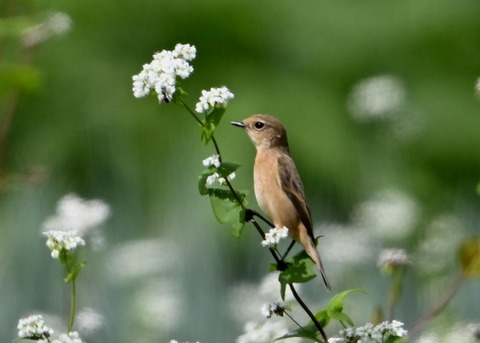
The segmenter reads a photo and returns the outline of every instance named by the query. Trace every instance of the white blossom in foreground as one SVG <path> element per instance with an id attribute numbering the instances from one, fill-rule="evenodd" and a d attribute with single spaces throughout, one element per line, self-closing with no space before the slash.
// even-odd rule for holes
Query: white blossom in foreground
<path id="1" fill-rule="evenodd" d="M 176 340 L 170 340 L 169 343 L 182 343 Z M 201 343 L 197 341 L 196 343 Z M 189 343 L 187 342 L 182 342 L 185 343 Z"/>
<path id="2" fill-rule="evenodd" d="M 78 332 L 74 331 L 73 331 L 66 334 L 61 334 L 58 338 L 53 340 L 52 343 L 84 343 L 80 337 Z"/>
<path id="3" fill-rule="evenodd" d="M 220 185 L 225 185 L 226 183 L 226 179 L 219 174 L 218 173 L 214 173 L 206 178 L 206 185 L 207 187 L 211 187 L 215 185 L 217 183 Z M 228 181 L 232 181 L 236 177 L 236 173 L 234 172 L 233 172 L 227 176 Z"/>
<path id="4" fill-rule="evenodd" d="M 21 338 L 40 339 L 44 338 L 45 340 L 53 334 L 53 330 L 46 325 L 42 315 L 37 314 L 35 315 L 31 315 L 28 317 L 20 319 L 17 326 L 18 332 L 18 336 Z"/>
<path id="5" fill-rule="evenodd" d="M 190 76 L 193 71 L 193 67 L 188 62 L 192 60 L 196 57 L 196 48 L 188 44 L 177 44 L 173 51 L 163 50 L 154 54 L 151 62 L 143 65 L 142 71 L 138 74 L 132 77 L 133 83 L 132 89 L 134 96 L 138 98 L 143 97 L 149 94 L 154 90 L 157 95 L 160 103 L 171 101 L 176 90 L 176 83 L 177 77 L 184 79 Z"/>
<path id="6" fill-rule="evenodd" d="M 264 247 L 272 247 L 280 242 L 281 239 L 289 237 L 288 236 L 288 228 L 284 227 L 280 228 L 271 228 L 269 232 L 265 234 L 265 239 L 260 244 Z"/>
<path id="7" fill-rule="evenodd" d="M 62 231 L 59 230 L 55 231 L 48 231 L 43 234 L 47 236 L 47 240 L 46 245 L 51 251 L 51 257 L 57 260 L 62 252 L 66 253 L 73 252 L 77 247 L 85 245 L 85 241 L 81 237 L 77 235 L 76 231 Z"/>
<path id="8" fill-rule="evenodd" d="M 378 325 L 374 326 L 371 322 L 361 327 L 355 328 L 347 328 L 340 331 L 338 336 L 329 339 L 329 343 L 385 343 L 389 337 L 394 336 L 399 337 L 403 337 L 407 335 L 407 331 L 403 327 L 403 323 L 395 320 L 391 322 L 385 321 Z"/>
<path id="9" fill-rule="evenodd" d="M 228 102 L 234 98 L 234 94 L 230 92 L 228 88 L 224 86 L 219 88 L 212 88 L 208 91 L 206 90 L 202 90 L 202 94 L 198 102 L 195 107 L 196 112 L 201 113 L 205 112 L 216 106 L 221 106 L 225 107 L 228 103 Z"/>
<path id="10" fill-rule="evenodd" d="M 217 168 L 220 167 L 220 155 L 216 154 L 213 154 L 213 155 L 203 160 L 202 162 L 205 167 L 209 167 L 213 166 Z"/>

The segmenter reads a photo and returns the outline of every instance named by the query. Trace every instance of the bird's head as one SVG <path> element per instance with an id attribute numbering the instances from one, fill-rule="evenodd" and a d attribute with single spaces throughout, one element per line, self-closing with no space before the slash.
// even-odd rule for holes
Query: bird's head
<path id="1" fill-rule="evenodd" d="M 276 147 L 286 148 L 288 151 L 288 145 L 287 134 L 285 129 L 279 120 L 272 116 L 263 114 L 255 114 L 239 122 L 231 122 L 231 124 L 244 129 L 255 146 L 257 150 L 258 150 Z"/>

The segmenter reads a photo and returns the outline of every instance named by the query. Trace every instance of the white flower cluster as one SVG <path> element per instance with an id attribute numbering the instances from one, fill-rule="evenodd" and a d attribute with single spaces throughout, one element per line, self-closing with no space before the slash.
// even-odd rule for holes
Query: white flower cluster
<path id="1" fill-rule="evenodd" d="M 216 154 L 213 154 L 213 155 L 203 160 L 202 162 L 205 167 L 209 167 L 213 166 L 217 168 L 220 167 L 221 162 L 220 161 L 220 155 Z"/>
<path id="2" fill-rule="evenodd" d="M 28 47 L 32 47 L 37 45 L 51 38 L 51 37 L 63 35 L 67 33 L 70 30 L 72 21 L 70 17 L 67 14 L 59 12 L 51 14 L 45 21 L 37 25 L 28 28 L 24 31 L 22 35 L 22 39 L 24 46 Z"/>
<path id="3" fill-rule="evenodd" d="M 234 98 L 234 94 L 230 92 L 228 88 L 224 86 L 219 88 L 212 88 L 208 91 L 202 89 L 202 94 L 198 102 L 195 107 L 196 112 L 201 113 L 205 112 L 212 108 L 216 106 L 226 106 L 230 100 Z"/>
<path id="4" fill-rule="evenodd" d="M 333 343 L 385 343 L 389 337 L 394 336 L 399 337 L 403 337 L 407 335 L 407 331 L 403 327 L 403 323 L 394 320 L 390 323 L 387 321 L 375 326 L 371 323 L 367 323 L 365 326 L 357 328 L 348 328 L 340 331 L 339 336 L 330 338 L 328 342 Z"/>
<path id="5" fill-rule="evenodd" d="M 81 339 L 78 332 L 74 331 L 73 331 L 66 334 L 62 334 L 56 339 L 50 342 L 53 343 L 84 343 Z"/>
<path id="6" fill-rule="evenodd" d="M 46 244 L 51 251 L 52 258 L 57 259 L 59 258 L 61 252 L 71 252 L 79 246 L 85 246 L 85 241 L 81 237 L 77 235 L 76 231 L 67 231 L 54 230 L 50 231 L 44 232 L 44 235 L 48 237 Z"/>
<path id="7" fill-rule="evenodd" d="M 377 262 L 377 266 L 381 268 L 388 268 L 400 266 L 404 266 L 410 263 L 408 255 L 404 249 L 383 249 L 380 254 Z"/>
<path id="8" fill-rule="evenodd" d="M 217 183 L 220 185 L 225 185 L 226 183 L 226 179 L 216 172 L 211 175 L 207 177 L 206 182 L 206 186 L 209 187 L 213 186 L 216 182 Z M 232 181 L 236 177 L 236 173 L 234 171 L 227 176 L 228 181 Z"/>
<path id="9" fill-rule="evenodd" d="M 28 317 L 20 319 L 17 326 L 18 332 L 18 336 L 22 338 L 33 338 L 37 339 L 46 338 L 50 337 L 54 331 L 45 324 L 44 320 L 42 315 L 38 314 L 34 315 L 31 315 Z"/>
<path id="10" fill-rule="evenodd" d="M 480 96 L 480 77 L 478 78 L 477 78 L 475 86 L 475 91 L 478 96 Z"/>
<path id="11" fill-rule="evenodd" d="M 142 71 L 138 74 L 132 77 L 133 83 L 133 95 L 138 98 L 148 95 L 152 90 L 156 92 L 160 103 L 171 101 L 176 90 L 176 82 L 177 76 L 183 79 L 187 78 L 193 71 L 193 67 L 188 62 L 196 58 L 196 50 L 195 46 L 187 44 L 176 44 L 174 51 L 164 50 L 154 54 L 151 62 L 143 65 Z"/>
<path id="12" fill-rule="evenodd" d="M 289 237 L 288 236 L 288 229 L 287 227 L 284 227 L 280 228 L 271 228 L 269 232 L 265 234 L 265 239 L 260 244 L 264 247 L 272 247 L 279 243 L 281 239 Z"/>

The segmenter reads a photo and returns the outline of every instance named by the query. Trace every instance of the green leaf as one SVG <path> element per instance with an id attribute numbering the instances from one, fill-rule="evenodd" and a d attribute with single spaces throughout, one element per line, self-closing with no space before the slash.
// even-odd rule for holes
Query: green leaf
<path id="1" fill-rule="evenodd" d="M 281 272 L 279 276 L 279 281 L 284 284 L 293 283 L 304 283 L 309 281 L 315 277 L 316 275 L 312 268 L 314 264 L 312 260 L 308 256 L 304 250 L 299 253 L 292 258 L 287 260 L 289 266 L 286 270 Z"/>
<path id="2" fill-rule="evenodd" d="M 480 277 L 480 238 L 475 237 L 466 240 L 462 243 L 459 250 L 460 262 L 463 274 L 467 277 L 471 278 Z"/>
<path id="3" fill-rule="evenodd" d="M 203 171 L 202 172 L 199 177 L 198 182 L 198 186 L 199 192 L 201 195 L 205 195 L 209 194 L 209 188 L 207 188 L 206 183 L 207 178 L 212 174 L 212 170 L 211 169 L 207 169 Z"/>
<path id="4" fill-rule="evenodd" d="M 216 168 L 218 173 L 223 177 L 225 178 L 229 176 L 230 174 L 238 169 L 240 165 L 235 163 L 229 162 L 222 162 L 218 168 Z"/>
<path id="5" fill-rule="evenodd" d="M 325 327 L 330 321 L 332 319 L 338 320 L 342 323 L 347 323 L 353 326 L 354 324 L 352 320 L 348 315 L 343 312 L 344 305 L 344 301 L 345 297 L 352 293 L 359 293 L 357 292 L 366 293 L 360 289 L 350 289 L 337 294 L 332 297 L 329 302 L 325 309 L 316 313 L 315 316 L 320 323 Z M 314 324 L 310 322 L 309 324 Z"/>
<path id="6" fill-rule="evenodd" d="M 207 112 L 205 120 L 203 121 L 204 125 L 201 132 L 201 139 L 204 144 L 206 144 L 210 141 L 224 114 L 226 109 L 222 106 L 215 106 Z"/>
<path id="7" fill-rule="evenodd" d="M 286 333 L 286 334 L 281 337 L 275 339 L 274 342 L 290 338 L 304 338 L 312 340 L 316 342 L 324 342 L 318 338 L 317 335 L 318 330 L 317 329 L 314 325 L 308 325 L 303 327 L 302 327 L 294 331 Z"/>
<path id="8" fill-rule="evenodd" d="M 64 279 L 64 283 L 65 281 L 66 283 L 74 281 L 82 269 L 86 266 L 87 262 L 83 261 L 73 266 L 70 271 Z"/>
<path id="9" fill-rule="evenodd" d="M 245 210 L 230 191 L 230 190 L 216 188 L 214 189 L 209 189 L 209 193 L 214 214 L 216 218 L 220 223 L 229 225 L 232 229 L 232 234 L 237 238 L 239 238 L 245 224 Z M 236 191 L 246 209 L 246 203 L 244 199 L 247 193 L 244 191 Z"/>

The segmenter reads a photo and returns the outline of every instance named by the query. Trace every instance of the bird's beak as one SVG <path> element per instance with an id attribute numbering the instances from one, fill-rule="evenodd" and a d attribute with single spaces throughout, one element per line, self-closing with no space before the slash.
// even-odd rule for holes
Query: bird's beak
<path id="1" fill-rule="evenodd" d="M 246 126 L 243 122 L 239 121 L 238 122 L 234 121 L 235 122 L 231 122 L 231 124 L 238 127 L 245 128 Z"/>

